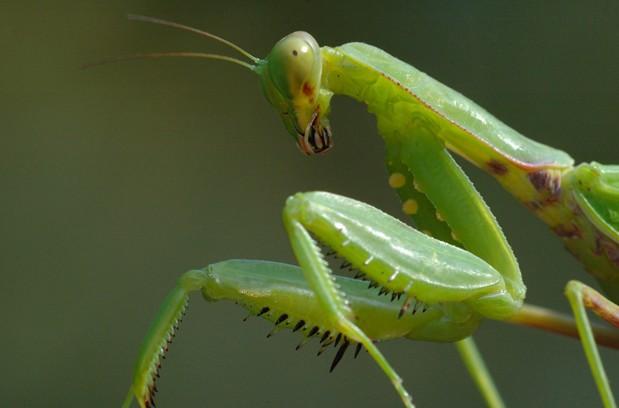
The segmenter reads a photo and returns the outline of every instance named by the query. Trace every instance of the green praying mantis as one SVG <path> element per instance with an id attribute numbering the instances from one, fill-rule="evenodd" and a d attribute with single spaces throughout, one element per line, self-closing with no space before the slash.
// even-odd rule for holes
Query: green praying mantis
<path id="1" fill-rule="evenodd" d="M 595 336 L 586 313 L 587 307 L 614 326 L 619 326 L 619 309 L 612 301 L 619 299 L 619 167 L 593 163 L 574 166 L 570 155 L 526 138 L 459 93 L 378 48 L 362 43 L 351 43 L 336 47 L 321 47 L 309 33 L 295 32 L 278 41 L 266 58 L 260 60 L 229 41 L 195 28 L 148 17 L 130 16 L 135 19 L 190 31 L 220 41 L 246 57 L 249 62 L 218 54 L 183 52 L 144 53 L 121 59 L 179 56 L 216 59 L 236 63 L 258 74 L 267 101 L 275 108 L 300 150 L 308 156 L 325 152 L 333 146 L 328 117 L 331 97 L 336 94 L 347 95 L 367 105 L 369 112 L 376 116 L 379 132 L 385 144 L 388 182 L 401 198 L 403 212 L 411 218 L 414 228 L 365 203 L 327 192 L 296 193 L 286 201 L 283 212 L 284 225 L 299 266 L 252 260 L 229 260 L 185 273 L 163 303 L 144 342 L 136 364 L 133 382 L 123 406 L 128 408 L 135 397 L 142 408 L 154 406 L 155 382 L 162 358 L 182 318 L 191 292 L 199 290 L 207 301 L 231 300 L 248 309 L 250 313 L 273 322 L 277 330 L 287 328 L 302 334 L 302 342 L 318 337 L 323 349 L 334 344 L 338 348 L 331 370 L 349 348 L 365 349 L 388 377 L 406 408 L 414 405 L 398 374 L 377 348 L 376 341 L 398 338 L 455 343 L 489 406 L 503 405 L 471 338 L 482 318 L 511 321 L 565 333 L 571 331 L 570 324 L 558 316 L 523 304 L 526 289 L 514 254 L 489 208 L 448 151 L 454 152 L 490 174 L 555 232 L 569 250 L 599 282 L 609 299 L 580 282 L 570 281 L 565 290 L 589 364 L 605 407 L 616 406 L 597 349 L 596 341 L 618 347 L 618 333 L 600 330 Z M 325 258 L 334 255 L 343 261 L 342 268 L 354 271 L 354 277 L 335 276 Z"/>

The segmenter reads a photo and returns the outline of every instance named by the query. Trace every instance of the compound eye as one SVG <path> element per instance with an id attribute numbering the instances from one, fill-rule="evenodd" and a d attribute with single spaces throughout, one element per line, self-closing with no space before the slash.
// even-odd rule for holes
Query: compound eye
<path id="1" fill-rule="evenodd" d="M 309 34 L 305 32 L 294 32 L 281 40 L 275 45 L 268 58 L 270 71 L 273 81 L 280 92 L 284 95 L 292 99 L 316 89 L 320 81 L 321 73 L 320 49 L 315 39 Z"/>

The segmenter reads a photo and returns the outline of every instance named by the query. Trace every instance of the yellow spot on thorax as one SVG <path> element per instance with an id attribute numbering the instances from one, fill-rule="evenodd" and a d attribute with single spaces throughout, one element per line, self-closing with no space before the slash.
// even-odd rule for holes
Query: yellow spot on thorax
<path id="1" fill-rule="evenodd" d="M 417 213 L 418 209 L 418 203 L 413 199 L 408 199 L 403 203 L 402 208 L 403 212 L 408 215 L 413 215 Z"/>
<path id="2" fill-rule="evenodd" d="M 390 187 L 395 189 L 403 187 L 406 183 L 406 179 L 404 175 L 396 172 L 390 175 L 388 181 Z"/>

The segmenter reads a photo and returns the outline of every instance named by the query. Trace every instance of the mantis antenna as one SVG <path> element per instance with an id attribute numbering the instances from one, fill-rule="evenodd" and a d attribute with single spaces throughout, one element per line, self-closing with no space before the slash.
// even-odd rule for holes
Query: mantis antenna
<path id="1" fill-rule="evenodd" d="M 213 39 L 226 45 L 234 49 L 254 62 L 258 62 L 260 60 L 239 46 L 218 36 L 205 31 L 181 24 L 147 16 L 129 14 L 127 17 L 130 20 L 147 22 L 171 27 L 186 31 L 192 32 Z"/>
<path id="2" fill-rule="evenodd" d="M 201 58 L 221 60 L 234 63 L 240 65 L 254 72 L 256 65 L 228 56 L 218 54 L 194 52 L 153 52 L 151 53 L 142 53 L 126 56 L 116 57 L 84 65 L 83 68 L 88 68 L 105 64 L 132 60 L 141 59 L 169 57 L 184 57 Z M 151 17 L 129 14 L 127 19 L 131 20 L 147 22 L 167 26 L 178 29 L 195 33 L 215 40 L 235 50 L 255 63 L 260 60 L 239 46 L 214 34 L 188 26 L 181 24 Z"/>

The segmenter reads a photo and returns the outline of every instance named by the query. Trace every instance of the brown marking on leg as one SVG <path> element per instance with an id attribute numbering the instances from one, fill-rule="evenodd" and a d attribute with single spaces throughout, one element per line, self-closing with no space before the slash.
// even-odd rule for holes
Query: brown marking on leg
<path id="1" fill-rule="evenodd" d="M 528 173 L 529 180 L 535 189 L 539 192 L 546 192 L 552 197 L 558 196 L 561 188 L 560 183 L 560 174 L 552 174 L 555 173 L 545 170 L 542 170 Z"/>
<path id="2" fill-rule="evenodd" d="M 538 171 L 530 173 L 528 175 L 529 180 L 533 186 L 537 191 L 541 191 L 545 189 L 546 184 L 548 175 L 547 172 L 543 171 Z"/>
<path id="3" fill-rule="evenodd" d="M 618 306 L 590 287 L 585 286 L 583 289 L 583 302 L 585 306 L 593 311 L 598 316 L 616 327 L 619 327 L 619 306 Z"/>
<path id="4" fill-rule="evenodd" d="M 600 233 L 596 238 L 596 248 L 600 253 L 604 253 L 612 263 L 619 267 L 619 245 L 615 242 L 604 235 Z"/>
<path id="5" fill-rule="evenodd" d="M 575 239 L 582 238 L 582 234 L 580 230 L 577 226 L 573 224 L 567 225 L 560 224 L 552 228 L 552 229 L 559 237 L 569 239 Z"/>
<path id="6" fill-rule="evenodd" d="M 508 168 L 502 163 L 494 159 L 493 159 L 486 163 L 491 173 L 497 176 L 501 176 L 505 175 L 508 171 Z"/>

